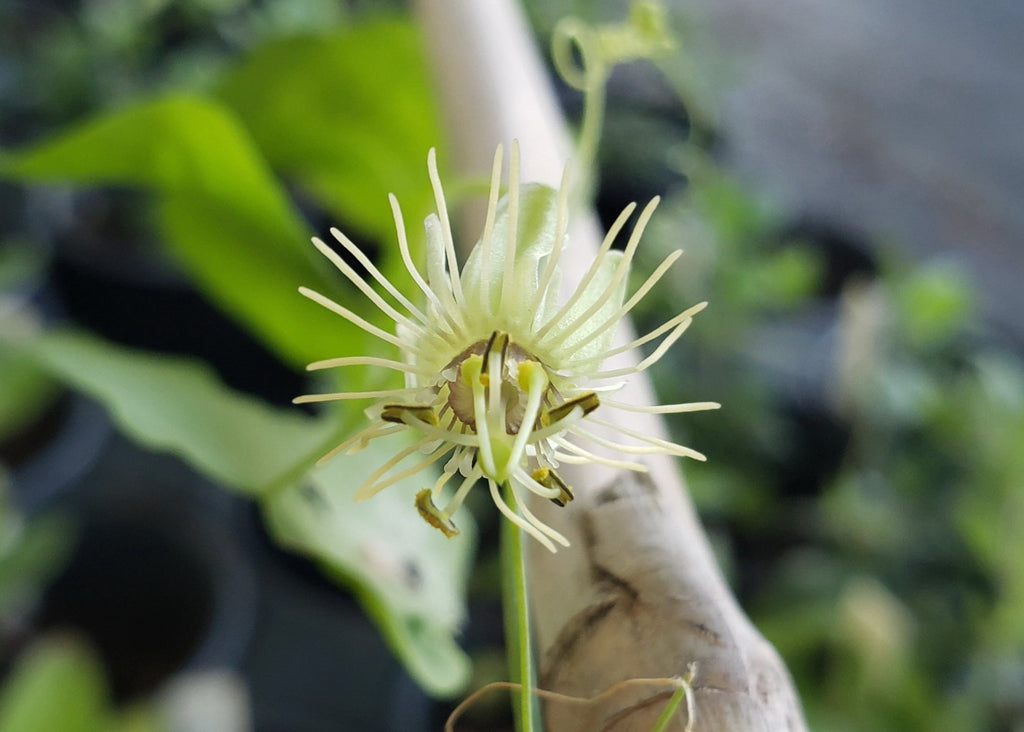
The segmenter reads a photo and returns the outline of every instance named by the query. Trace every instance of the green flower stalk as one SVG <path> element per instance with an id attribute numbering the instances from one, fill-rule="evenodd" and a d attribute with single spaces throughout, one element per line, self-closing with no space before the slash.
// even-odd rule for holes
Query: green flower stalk
<path id="1" fill-rule="evenodd" d="M 613 224 L 588 270 L 564 303 L 560 299 L 560 260 L 567 248 L 568 202 L 567 173 L 558 191 L 537 184 L 520 185 L 518 146 L 512 146 L 508 192 L 500 197 L 502 148 L 495 154 L 484 232 L 460 271 L 434 151 L 427 158 L 437 211 L 426 219 L 427 257 L 425 277 L 412 262 L 399 203 L 390 196 L 402 260 L 426 302 L 422 309 L 395 287 L 341 231 L 331 230 L 338 243 L 370 273 L 367 280 L 324 242 L 314 238 L 314 245 L 378 308 L 396 324 L 392 334 L 322 295 L 303 286 L 299 292 L 398 350 L 398 360 L 364 356 L 343 356 L 309 364 L 309 370 L 356 366 L 391 369 L 404 375 L 404 387 L 387 390 L 306 395 L 295 399 L 296 403 L 357 399 L 377 399 L 367 413 L 370 423 L 320 460 L 359 450 L 375 438 L 410 430 L 418 439 L 381 466 L 355 493 L 356 500 L 364 500 L 402 479 L 441 463 L 441 476 L 415 498 L 422 517 L 450 537 L 459 533 L 452 519 L 473 486 L 484 480 L 497 507 L 506 517 L 550 550 L 569 545 L 564 536 L 538 519 L 527 507 L 524 493 L 532 493 L 564 506 L 574 495 L 558 472 L 559 465 L 592 462 L 643 472 L 647 468 L 622 456 L 664 453 L 701 460 L 705 457 L 688 447 L 639 433 L 605 417 L 608 411 L 684 412 L 718 408 L 715 402 L 646 406 L 626 404 L 611 397 L 628 376 L 645 370 L 659 360 L 707 303 L 696 304 L 629 344 L 613 346 L 615 328 L 665 274 L 682 252 L 672 252 L 631 296 L 625 297 L 632 258 L 659 199 L 644 207 L 622 252 L 611 246 L 637 207 L 631 203 Z M 603 369 L 605 360 L 660 339 L 653 351 L 635 365 Z M 519 510 L 512 510 L 502 497 L 502 486 L 510 490 Z M 414 456 L 417 462 L 401 470 L 399 465 Z M 454 483 L 455 491 L 447 498 L 445 488 Z"/>

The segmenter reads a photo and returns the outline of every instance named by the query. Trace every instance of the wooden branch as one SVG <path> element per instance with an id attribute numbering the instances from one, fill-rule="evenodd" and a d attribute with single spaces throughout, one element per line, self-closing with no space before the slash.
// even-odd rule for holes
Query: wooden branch
<path id="1" fill-rule="evenodd" d="M 564 533 L 573 545 L 555 555 L 536 545 L 529 558 L 533 618 L 540 655 L 540 686 L 563 694 L 592 697 L 626 678 L 682 676 L 691 662 L 698 663 L 695 679 L 695 730 L 803 730 L 807 728 L 788 673 L 773 647 L 760 635 L 740 609 L 722 577 L 690 501 L 674 458 L 652 455 L 644 461 L 650 472 L 644 475 L 591 464 L 563 471 L 576 490 L 576 500 L 562 510 L 548 503 L 534 507 L 540 518 Z M 426 43 L 434 61 L 457 163 L 462 169 L 485 177 L 496 143 L 521 140 L 524 180 L 556 185 L 571 151 L 569 137 L 523 17 L 511 0 L 416 0 Z M 544 713 L 549 732 L 649 732 L 673 690 L 629 686 L 584 708 L 548 701 Z M 601 238 L 593 215 L 577 216 L 570 230 L 570 251 L 563 256 L 564 282 L 575 284 L 591 261 Z M 664 437 L 664 425 L 656 415 L 616 412 L 613 419 L 645 434 Z M 654 404 L 647 379 L 637 377 L 615 398 L 637 404 Z M 683 730 L 688 715 L 683 709 L 671 729 Z M 620 344 L 632 339 L 625 325 L 617 335 Z M 717 395 L 694 395 L 695 399 L 714 399 Z"/>

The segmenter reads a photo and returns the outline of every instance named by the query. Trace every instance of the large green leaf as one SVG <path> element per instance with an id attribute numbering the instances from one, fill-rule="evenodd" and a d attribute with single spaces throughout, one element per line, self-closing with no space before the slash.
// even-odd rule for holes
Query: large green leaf
<path id="1" fill-rule="evenodd" d="M 56 179 L 89 184 L 130 184 L 144 186 L 161 192 L 198 194 L 217 201 L 243 215 L 260 221 L 279 237 L 280 247 L 299 247 L 304 228 L 248 135 L 229 112 L 213 101 L 185 95 L 174 95 L 134 104 L 77 125 L 46 142 L 5 157 L 4 173 L 28 181 L 51 181 Z"/>
<path id="2" fill-rule="evenodd" d="M 203 365 L 182 359 L 148 354 L 110 345 L 96 338 L 72 332 L 51 332 L 24 346 L 51 374 L 104 403 L 121 429 L 145 445 L 174 452 L 216 480 L 256 496 L 263 503 L 269 525 L 282 543 L 319 560 L 331 573 L 353 586 L 394 650 L 425 689 L 438 694 L 453 693 L 465 683 L 469 664 L 453 638 L 463 617 L 464 589 L 475 536 L 469 515 L 462 520 L 465 535 L 451 541 L 421 520 L 412 500 L 424 481 L 413 478 L 402 481 L 370 500 L 355 504 L 351 496 L 366 476 L 405 445 L 377 441 L 357 456 L 339 457 L 308 474 L 310 462 L 340 438 L 337 424 L 275 409 L 223 387 Z"/>
<path id="3" fill-rule="evenodd" d="M 316 253 L 305 234 L 295 239 L 309 252 L 286 252 L 277 247 L 281 241 L 254 219 L 226 214 L 216 201 L 197 195 L 184 193 L 163 196 L 158 205 L 158 216 L 165 234 L 177 253 L 186 261 L 193 263 L 191 274 L 202 290 L 215 296 L 227 311 L 233 313 L 276 352 L 296 367 L 327 357 L 361 352 L 369 337 L 347 321 L 298 294 L 298 285 L 312 287 L 357 311 L 367 309 L 361 295 L 345 285 L 340 274 L 327 278 L 307 260 Z"/>
<path id="4" fill-rule="evenodd" d="M 463 619 L 465 585 L 473 549 L 475 531 L 468 513 L 459 516 L 462 534 L 450 540 L 420 518 L 414 504 L 415 493 L 432 479 L 406 479 L 368 500 L 356 504 L 351 497 L 366 477 L 409 443 L 398 436 L 376 440 L 360 453 L 336 458 L 312 472 L 307 483 L 273 495 L 264 503 L 266 520 L 277 540 L 320 561 L 327 571 L 358 587 L 366 610 L 379 624 L 386 638 L 417 681 L 429 692 L 444 697 L 461 691 L 468 679 L 469 661 L 453 639 Z"/>
<path id="5" fill-rule="evenodd" d="M 219 102 L 186 96 L 171 96 L 134 105 L 79 125 L 49 141 L 0 158 L 0 175 L 24 181 L 135 185 L 155 191 L 168 245 L 209 295 L 255 331 L 284 357 L 297 365 L 348 350 L 362 342 L 362 331 L 297 296 L 296 287 L 305 284 L 344 300 L 357 297 L 354 288 L 340 287 L 341 277 L 330 274 L 309 243 L 306 229 L 247 133 Z"/>
<path id="6" fill-rule="evenodd" d="M 254 494 L 278 482 L 308 461 L 337 428 L 328 422 L 306 417 L 300 413 L 275 410 L 258 400 L 226 389 L 205 365 L 195 361 L 151 354 L 119 347 L 82 333 L 54 330 L 29 346 L 36 358 L 53 375 L 104 404 L 123 431 L 141 443 L 154 448 L 173 452 L 221 483 Z"/>
<path id="7" fill-rule="evenodd" d="M 262 45 L 221 83 L 218 94 L 240 117 L 274 168 L 299 181 L 318 196 L 341 220 L 383 242 L 394 242 L 392 219 L 385 193 L 392 192 L 400 199 L 414 239 L 420 240 L 422 222 L 432 202 L 425 169 L 426 150 L 440 143 L 440 128 L 416 26 L 406 20 L 384 19 L 329 33 L 283 39 Z"/>

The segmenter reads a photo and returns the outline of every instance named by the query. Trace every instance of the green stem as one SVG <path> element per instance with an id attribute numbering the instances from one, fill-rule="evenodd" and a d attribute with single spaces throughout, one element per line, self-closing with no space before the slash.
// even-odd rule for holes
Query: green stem
<path id="1" fill-rule="evenodd" d="M 537 684 L 532 659 L 532 652 L 524 546 L 521 529 L 510 521 L 502 521 L 501 549 L 503 577 L 505 626 L 510 668 L 513 678 L 517 678 L 521 687 L 517 705 L 515 707 L 518 732 L 533 732 L 540 729 L 539 716 L 534 700 L 533 690 Z M 504 490 L 506 502 L 512 510 L 518 512 L 516 499 L 506 483 Z"/>
<path id="2" fill-rule="evenodd" d="M 588 59 L 588 64 L 585 71 L 586 85 L 584 90 L 583 115 L 577 142 L 576 156 L 580 170 L 581 179 L 577 189 L 581 198 L 576 202 L 580 204 L 592 201 L 596 193 L 598 164 L 597 159 L 599 143 L 601 138 L 604 119 L 606 84 L 609 71 L 603 61 L 598 59 Z"/>
<path id="3" fill-rule="evenodd" d="M 597 31 L 592 27 L 574 18 L 566 18 L 556 26 L 552 40 L 553 61 L 558 72 L 569 85 L 583 92 L 583 114 L 576 145 L 576 183 L 573 190 L 573 207 L 580 207 L 592 200 L 596 186 L 597 154 L 603 124 L 605 103 L 605 87 L 610 71 L 610 67 L 603 55 Z M 579 65 L 575 61 L 574 47 L 579 54 Z"/>
<path id="4" fill-rule="evenodd" d="M 667 729 L 668 725 L 686 694 L 686 687 L 680 685 L 674 693 L 650 732 L 663 732 Z M 688 724 L 687 729 L 690 729 Z"/>

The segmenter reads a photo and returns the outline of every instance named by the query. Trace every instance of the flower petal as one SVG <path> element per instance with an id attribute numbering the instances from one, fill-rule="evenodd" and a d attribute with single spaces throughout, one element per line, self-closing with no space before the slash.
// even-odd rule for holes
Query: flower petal
<path id="1" fill-rule="evenodd" d="M 518 306 L 528 303 L 535 293 L 539 282 L 540 261 L 552 252 L 557 225 L 557 191 L 547 186 L 529 183 L 520 189 L 517 240 L 512 272 L 513 303 Z M 526 317 L 522 307 L 513 307 L 509 313 L 498 313 L 505 268 L 505 245 L 509 227 L 509 198 L 507 194 L 499 200 L 492 230 L 484 233 L 491 236 L 490 247 L 483 247 L 479 241 L 473 249 L 462 272 L 462 278 L 468 314 L 485 317 L 489 314 L 515 319 Z M 480 278 L 484 279 L 485 301 L 479 301 Z"/>
<path id="2" fill-rule="evenodd" d="M 622 258 L 622 253 L 614 249 L 603 257 L 594 276 L 577 298 L 562 320 L 563 325 L 555 326 L 560 330 L 559 345 L 571 351 L 573 345 L 591 336 L 595 328 L 601 327 L 623 304 L 628 277 L 621 277 L 609 294 L 608 289 L 614 279 L 616 270 Z M 603 328 L 603 332 L 573 351 L 573 360 L 590 358 L 609 349 L 614 335 L 616 323 Z M 583 321 L 579 319 L 597 306 Z"/>

